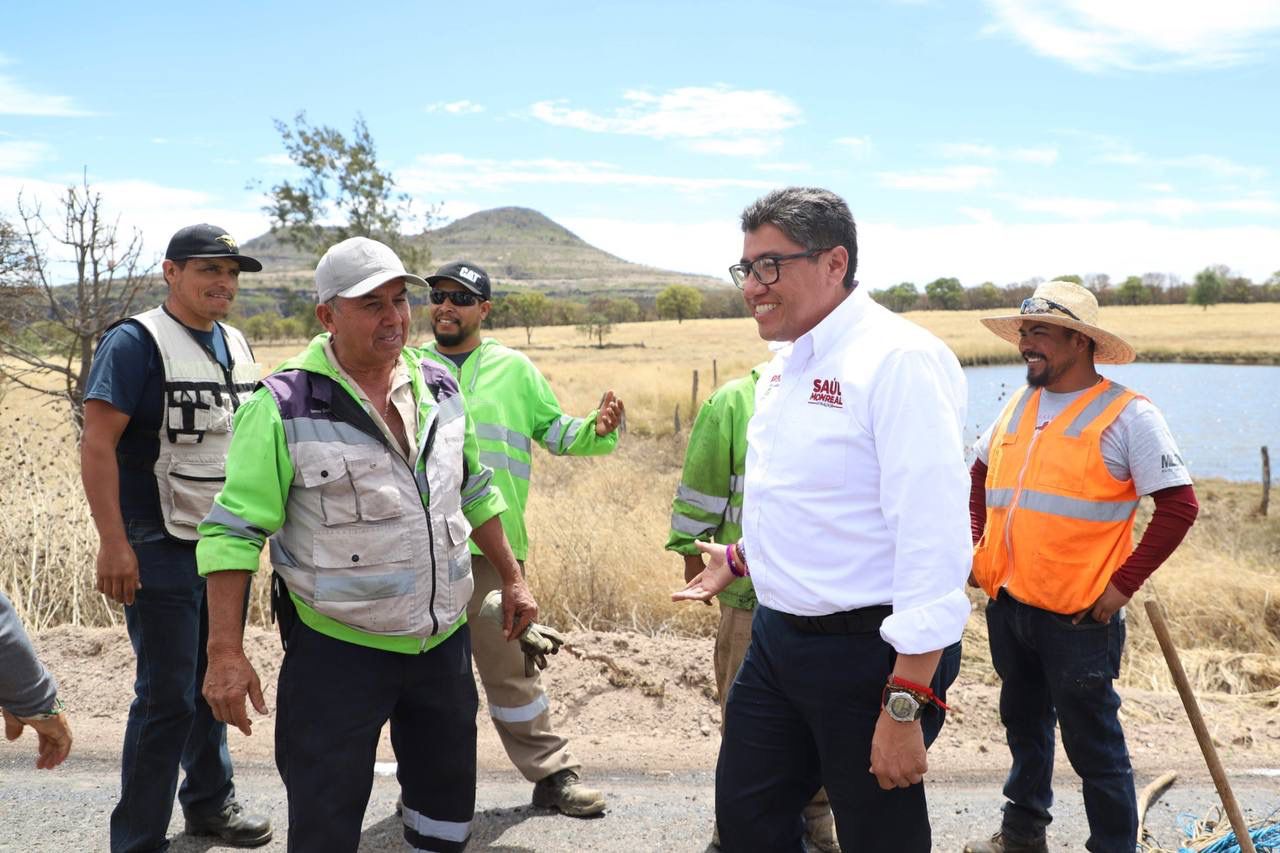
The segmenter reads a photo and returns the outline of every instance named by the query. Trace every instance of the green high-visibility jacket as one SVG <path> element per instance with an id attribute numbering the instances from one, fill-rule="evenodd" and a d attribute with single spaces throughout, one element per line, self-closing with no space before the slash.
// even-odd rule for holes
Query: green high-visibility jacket
<path id="1" fill-rule="evenodd" d="M 742 536 L 741 521 L 747 450 L 747 425 L 754 411 L 756 382 L 764 365 L 759 365 L 749 375 L 729 382 L 713 393 L 700 408 L 691 431 L 680 481 L 672 506 L 671 531 L 665 548 L 686 555 L 699 554 L 695 541 L 712 541 L 725 544 L 739 541 Z M 753 585 L 747 577 L 732 582 L 718 597 L 722 604 L 739 609 L 754 609 L 756 601 Z"/>
<path id="2" fill-rule="evenodd" d="M 594 432 L 598 409 L 581 419 L 564 414 L 547 380 L 527 356 L 486 337 L 458 368 L 451 359 L 439 352 L 434 341 L 421 348 L 420 353 L 446 367 L 456 378 L 473 419 L 480 448 L 480 462 L 493 469 L 493 483 L 508 505 L 500 520 L 516 559 L 527 559 L 528 541 L 525 520 L 532 461 L 532 444 L 537 442 L 554 455 L 594 456 L 608 454 L 617 447 L 617 430 L 602 438 Z M 481 553 L 472 542 L 472 553 Z"/>

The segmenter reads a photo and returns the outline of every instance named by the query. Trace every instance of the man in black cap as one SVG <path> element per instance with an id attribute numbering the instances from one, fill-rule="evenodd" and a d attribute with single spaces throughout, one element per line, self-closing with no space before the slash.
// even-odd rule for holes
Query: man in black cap
<path id="1" fill-rule="evenodd" d="M 241 332 L 223 323 L 236 296 L 241 271 L 260 272 L 260 262 L 239 252 L 236 241 L 220 227 L 202 224 L 183 228 L 171 238 L 162 267 L 169 294 L 162 305 L 112 325 L 100 340 L 87 382 L 81 451 L 83 484 L 101 542 L 96 563 L 98 591 L 125 606 L 126 626 L 137 657 L 135 699 L 130 708 L 122 757 L 121 798 L 110 819 L 110 848 L 112 852 L 164 850 L 180 765 L 186 774 L 178 794 L 189 835 L 214 835 L 230 846 L 259 846 L 273 837 L 268 820 L 246 814 L 235 798 L 225 724 L 216 721 L 200 692 L 206 665 L 207 613 L 205 582 L 196 572 L 196 529 L 222 485 L 234 411 L 255 385 L 259 372 L 248 344 Z"/>
<path id="2" fill-rule="evenodd" d="M 479 333 L 492 307 L 490 279 L 483 269 L 467 260 L 444 265 L 426 280 L 430 285 L 430 317 L 434 339 L 421 352 L 448 369 L 457 380 L 475 422 L 481 462 L 494 470 L 492 482 L 508 506 L 500 521 L 522 570 L 529 546 L 524 517 L 528 499 L 533 443 L 539 443 L 553 455 L 601 456 L 615 450 L 624 404 L 610 391 L 604 392 L 598 409 L 581 418 L 564 414 L 546 378 L 525 355 Z M 553 730 L 548 699 L 536 669 L 527 669 L 519 644 L 507 642 L 499 626 L 476 617 L 488 592 L 501 587 L 501 575 L 473 542 L 471 567 L 476 584 L 467 610 L 472 628 L 472 653 L 489 703 L 489 712 L 511 761 L 534 784 L 532 804 L 578 818 L 601 814 L 608 805 L 602 792 L 581 782 L 581 766 L 570 751 L 567 739 Z"/>

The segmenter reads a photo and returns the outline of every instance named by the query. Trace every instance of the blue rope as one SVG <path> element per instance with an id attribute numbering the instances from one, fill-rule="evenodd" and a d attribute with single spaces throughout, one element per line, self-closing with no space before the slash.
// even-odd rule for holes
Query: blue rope
<path id="1" fill-rule="evenodd" d="M 1270 823 L 1248 831 L 1257 853 L 1280 853 L 1280 824 Z M 1179 853 L 1243 853 L 1234 831 L 1225 836 L 1202 848 L 1179 847 Z M 1179 827 L 1188 838 L 1194 838 L 1198 832 L 1198 819 L 1191 815 L 1183 814 L 1178 817 Z M 1268 819 L 1274 818 L 1277 814 L 1273 812 Z"/>

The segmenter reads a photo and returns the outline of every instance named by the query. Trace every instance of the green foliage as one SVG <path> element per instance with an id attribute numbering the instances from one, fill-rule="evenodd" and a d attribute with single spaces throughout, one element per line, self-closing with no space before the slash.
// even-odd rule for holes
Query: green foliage
<path id="1" fill-rule="evenodd" d="M 1116 303 L 1126 305 L 1139 305 L 1150 304 L 1153 300 L 1153 294 L 1140 277 L 1136 276 L 1128 276 L 1116 291 Z"/>
<path id="2" fill-rule="evenodd" d="M 601 313 L 591 313 L 577 326 L 577 330 L 591 338 L 597 338 L 597 347 L 604 348 L 604 337 L 612 332 L 612 324 L 607 316 Z"/>
<path id="3" fill-rule="evenodd" d="M 1081 276 L 1074 274 L 1069 274 L 1067 275 L 1056 276 L 1050 280 L 1059 281 L 1063 281 L 1072 282 L 1083 286 L 1084 282 L 1083 278 Z"/>
<path id="4" fill-rule="evenodd" d="M 925 290 L 930 309 L 957 310 L 963 308 L 965 303 L 965 289 L 957 278 L 939 278 L 926 285 Z"/>
<path id="5" fill-rule="evenodd" d="M 876 301 L 895 313 L 900 313 L 914 309 L 919 299 L 919 293 L 913 282 L 902 282 L 883 290 L 873 291 L 871 295 Z"/>
<path id="6" fill-rule="evenodd" d="M 523 327 L 526 331 L 527 344 L 531 344 L 531 331 L 534 326 L 546 324 L 549 316 L 551 307 L 549 298 L 541 292 L 529 290 L 516 293 L 503 297 L 501 301 L 508 318 L 516 325 Z"/>
<path id="7" fill-rule="evenodd" d="M 1205 310 L 1221 301 L 1224 289 L 1224 281 L 1221 272 L 1211 267 L 1203 270 L 1196 275 L 1192 286 L 1188 294 L 1188 304 L 1201 306 Z"/>
<path id="8" fill-rule="evenodd" d="M 971 309 L 990 309 L 998 307 L 1004 302 L 1005 294 L 992 282 L 988 281 L 968 290 L 967 302 Z"/>
<path id="9" fill-rule="evenodd" d="M 396 191 L 392 175 L 378 167 L 375 145 L 363 117 L 356 117 L 350 139 L 333 127 L 309 125 L 304 112 L 296 114 L 293 127 L 278 119 L 273 122 L 291 161 L 304 173 L 298 181 L 282 181 L 270 189 L 270 202 L 262 209 L 271 217 L 272 231 L 283 241 L 319 258 L 330 245 L 357 235 L 377 239 L 394 249 L 408 270 L 423 270 L 430 261 L 430 251 L 408 241 L 401 231 L 412 217 L 409 194 Z"/>
<path id="10" fill-rule="evenodd" d="M 702 293 L 695 288 L 683 285 L 670 285 L 658 294 L 655 304 L 659 316 L 665 319 L 675 318 L 679 323 L 688 318 L 698 317 L 701 311 L 703 300 Z"/>
<path id="11" fill-rule="evenodd" d="M 624 297 L 605 299 L 601 313 L 612 323 L 624 323 L 637 321 L 640 316 L 640 309 L 637 303 L 632 299 Z"/>

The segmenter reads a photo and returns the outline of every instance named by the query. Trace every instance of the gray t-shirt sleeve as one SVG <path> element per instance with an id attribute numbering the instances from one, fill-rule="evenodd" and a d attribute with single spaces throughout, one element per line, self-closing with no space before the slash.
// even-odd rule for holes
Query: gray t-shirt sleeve
<path id="1" fill-rule="evenodd" d="M 1101 449 L 1104 463 L 1112 475 L 1121 480 L 1133 479 L 1137 495 L 1144 496 L 1163 489 L 1193 483 L 1176 443 L 1162 414 L 1149 400 L 1139 398 L 1130 403 L 1103 433 L 1101 439 Z"/>
<path id="2" fill-rule="evenodd" d="M 989 464 L 989 454 L 992 436 L 996 423 L 1000 419 L 998 418 L 990 424 L 989 424 L 979 437 L 973 446 L 977 458 L 985 465 Z"/>
<path id="3" fill-rule="evenodd" d="M 4 594 L 0 592 L 0 706 L 19 717 L 28 717 L 51 710 L 57 691 L 57 685 L 54 678 L 37 658 L 29 637 L 21 623 L 11 602 Z"/>

